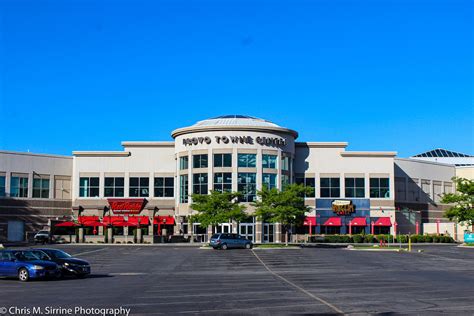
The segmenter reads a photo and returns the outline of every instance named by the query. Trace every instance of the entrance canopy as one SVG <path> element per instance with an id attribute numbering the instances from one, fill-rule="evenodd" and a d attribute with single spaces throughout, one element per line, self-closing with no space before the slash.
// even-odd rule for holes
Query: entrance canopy
<path id="1" fill-rule="evenodd" d="M 390 218 L 391 217 L 380 217 L 374 224 L 374 226 L 386 226 L 391 227 L 392 225 Z"/>
<path id="2" fill-rule="evenodd" d="M 350 222 L 351 226 L 367 226 L 366 219 L 366 217 L 354 217 Z"/>
<path id="3" fill-rule="evenodd" d="M 79 226 L 79 225 L 71 221 L 64 221 L 66 222 L 62 222 L 54 225 L 56 227 L 74 227 Z"/>
<path id="4" fill-rule="evenodd" d="M 342 222 L 340 217 L 329 217 L 331 218 L 327 219 L 323 225 L 324 226 L 342 226 Z"/>
<path id="5" fill-rule="evenodd" d="M 153 224 L 158 225 L 158 224 L 163 225 L 174 225 L 175 223 L 174 217 L 170 216 L 155 216 L 154 219 Z"/>
<path id="6" fill-rule="evenodd" d="M 304 223 L 305 226 L 315 226 L 317 225 L 316 218 L 315 216 L 309 216 L 305 218 Z"/>

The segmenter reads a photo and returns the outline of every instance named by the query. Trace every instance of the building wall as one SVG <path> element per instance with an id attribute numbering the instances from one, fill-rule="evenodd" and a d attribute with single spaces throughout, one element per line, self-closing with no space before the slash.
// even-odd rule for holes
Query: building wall
<path id="1" fill-rule="evenodd" d="M 470 180 L 474 180 L 474 166 L 469 166 L 471 167 L 456 167 L 456 177 L 470 179 Z"/>

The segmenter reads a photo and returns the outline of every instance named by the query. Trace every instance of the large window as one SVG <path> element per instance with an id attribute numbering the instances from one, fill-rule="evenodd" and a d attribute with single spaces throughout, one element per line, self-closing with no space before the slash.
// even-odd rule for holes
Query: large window
<path id="1" fill-rule="evenodd" d="M 389 182 L 389 178 L 370 178 L 370 197 L 373 198 L 390 198 Z"/>
<path id="2" fill-rule="evenodd" d="M 279 156 L 273 155 L 268 155 L 264 154 L 263 156 L 262 154 L 262 167 L 265 168 L 271 168 L 276 169 L 277 167 L 277 157 Z"/>
<path id="3" fill-rule="evenodd" d="M 189 192 L 188 191 L 188 175 L 180 175 L 180 203 L 187 203 L 188 201 Z"/>
<path id="4" fill-rule="evenodd" d="M 256 154 L 238 154 L 238 167 L 250 167 L 255 168 L 256 166 Z"/>
<path id="5" fill-rule="evenodd" d="M 199 194 L 204 195 L 208 193 L 208 174 L 206 173 L 195 173 L 197 174 L 193 174 L 193 194 Z"/>
<path id="6" fill-rule="evenodd" d="M 149 178 L 147 177 L 130 177 L 129 190 L 129 196 L 132 197 L 148 197 L 149 195 Z"/>
<path id="7" fill-rule="evenodd" d="M 184 170 L 188 169 L 189 160 L 188 156 L 183 156 L 185 157 L 180 157 L 179 162 L 180 163 L 179 168 L 180 170 Z"/>
<path id="8" fill-rule="evenodd" d="M 256 174 L 254 173 L 238 173 L 238 191 L 243 194 L 242 195 L 239 199 L 240 202 L 254 202 L 256 199 Z"/>
<path id="9" fill-rule="evenodd" d="M 49 198 L 49 193 L 50 179 L 48 178 L 34 178 L 33 181 L 33 198 Z"/>
<path id="10" fill-rule="evenodd" d="M 365 196 L 365 182 L 364 178 L 345 178 L 345 197 L 350 198 L 364 198 Z"/>
<path id="11" fill-rule="evenodd" d="M 289 171 L 289 157 L 282 157 L 282 162 L 281 169 L 284 171 Z"/>
<path id="12" fill-rule="evenodd" d="M 124 195 L 124 177 L 105 177 L 104 182 L 104 196 L 107 197 L 123 197 Z"/>
<path id="13" fill-rule="evenodd" d="M 15 177 L 11 177 L 10 196 L 13 197 L 17 197 L 24 198 L 28 197 L 28 179 L 27 177 L 23 177 L 13 176 Z"/>
<path id="14" fill-rule="evenodd" d="M 4 197 L 6 194 L 6 176 L 0 176 L 0 197 Z"/>
<path id="15" fill-rule="evenodd" d="M 307 188 L 309 188 L 307 194 L 306 192 L 305 197 L 309 198 L 311 197 L 315 197 L 315 178 L 310 177 L 304 178 L 306 177 L 297 177 L 295 180 L 297 184 L 301 184 L 303 185 Z"/>
<path id="16" fill-rule="evenodd" d="M 155 177 L 154 180 L 154 196 L 157 197 L 173 197 L 174 195 L 174 178 L 172 177 Z"/>
<path id="17" fill-rule="evenodd" d="M 214 176 L 214 189 L 215 191 L 224 192 L 231 192 L 232 190 L 232 174 L 230 173 L 215 173 Z"/>
<path id="18" fill-rule="evenodd" d="M 207 154 L 203 154 L 201 155 L 193 155 L 193 168 L 207 168 L 208 166 L 208 156 Z"/>
<path id="19" fill-rule="evenodd" d="M 320 181 L 320 196 L 323 197 L 340 197 L 340 179 L 338 178 L 321 178 Z"/>
<path id="20" fill-rule="evenodd" d="M 214 167 L 231 167 L 232 165 L 232 154 L 214 154 Z"/>
<path id="21" fill-rule="evenodd" d="M 286 187 L 286 186 L 290 184 L 290 177 L 288 175 L 284 174 L 282 174 L 281 177 L 281 188 L 283 191 Z"/>
<path id="22" fill-rule="evenodd" d="M 80 177 L 80 189 L 79 196 L 82 197 L 98 197 L 99 195 L 99 177 Z"/>
<path id="23" fill-rule="evenodd" d="M 268 189 L 272 189 L 277 187 L 277 175 L 275 174 L 264 173 L 262 176 L 262 185 L 267 187 Z"/>

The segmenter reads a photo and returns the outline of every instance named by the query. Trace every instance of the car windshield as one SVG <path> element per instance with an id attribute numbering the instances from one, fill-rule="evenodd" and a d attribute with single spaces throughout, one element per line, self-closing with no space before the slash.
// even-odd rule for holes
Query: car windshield
<path id="1" fill-rule="evenodd" d="M 43 252 L 46 252 L 51 258 L 56 259 L 62 259 L 71 258 L 72 256 L 65 252 L 60 250 L 47 250 Z"/>
<path id="2" fill-rule="evenodd" d="M 218 239 L 219 238 L 219 234 L 215 234 L 211 236 L 211 239 Z"/>
<path id="3" fill-rule="evenodd" d="M 31 251 L 21 251 L 23 252 L 19 252 L 15 253 L 15 258 L 22 261 L 29 261 L 40 260 L 38 256 L 37 256 Z"/>
<path id="4" fill-rule="evenodd" d="M 39 231 L 38 234 L 43 234 L 41 235 L 45 234 L 47 235 L 50 233 L 47 231 Z"/>

